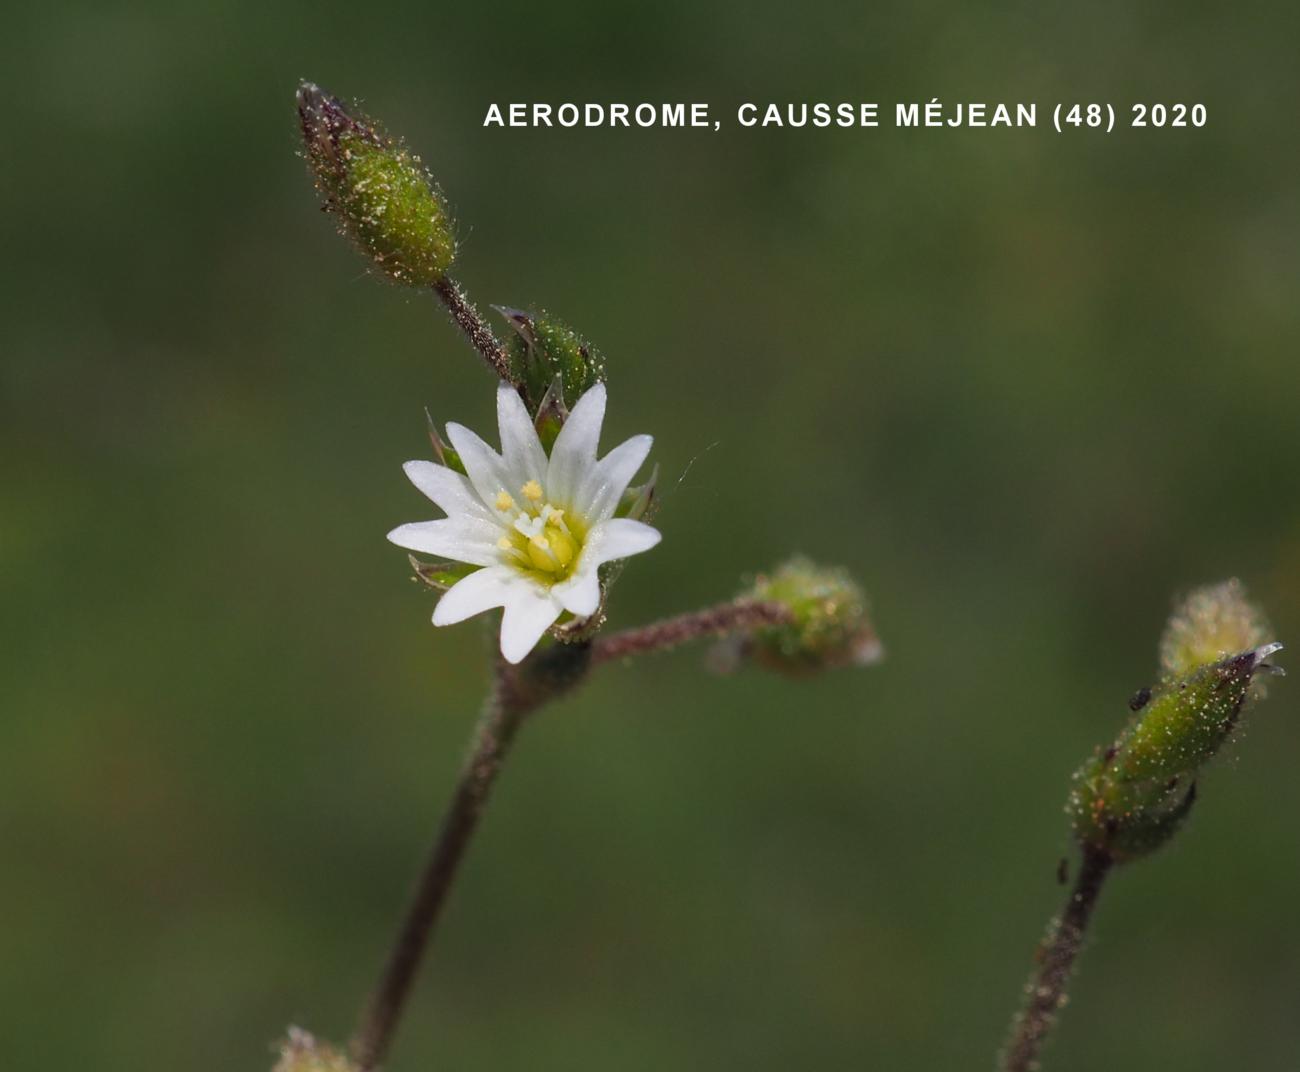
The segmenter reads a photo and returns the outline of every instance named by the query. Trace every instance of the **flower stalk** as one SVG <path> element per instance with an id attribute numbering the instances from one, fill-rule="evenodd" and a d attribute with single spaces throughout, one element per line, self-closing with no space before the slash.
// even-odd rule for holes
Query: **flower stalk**
<path id="1" fill-rule="evenodd" d="M 791 610 L 781 603 L 740 599 L 684 614 L 644 626 L 627 629 L 597 638 L 593 645 L 592 662 L 598 664 L 671 649 L 695 639 L 749 634 L 760 629 L 788 624 L 794 619 Z"/>
<path id="2" fill-rule="evenodd" d="M 1060 916 L 1053 920 L 1038 956 L 1040 968 L 1028 985 L 1025 1006 L 1014 1023 L 1012 1038 L 1005 1053 L 1004 1066 L 1006 1072 L 1031 1072 L 1038 1067 L 1037 1056 L 1066 1000 L 1067 987 L 1075 960 L 1083 947 L 1088 926 L 1105 880 L 1115 863 L 1104 850 L 1085 848 L 1075 884 Z"/>
<path id="3" fill-rule="evenodd" d="M 517 385 L 507 351 L 485 320 L 470 301 L 459 284 L 444 274 L 433 283 L 433 290 L 467 340 L 500 379 Z"/>
<path id="4" fill-rule="evenodd" d="M 463 765 L 438 834 L 381 975 L 350 1046 L 351 1057 L 362 1072 L 369 1072 L 383 1064 L 433 931 L 505 759 L 526 716 L 559 693 L 573 687 L 584 677 L 591 658 L 586 645 L 556 645 L 537 655 L 528 666 L 515 669 L 501 664 L 476 728 L 471 749 Z"/>

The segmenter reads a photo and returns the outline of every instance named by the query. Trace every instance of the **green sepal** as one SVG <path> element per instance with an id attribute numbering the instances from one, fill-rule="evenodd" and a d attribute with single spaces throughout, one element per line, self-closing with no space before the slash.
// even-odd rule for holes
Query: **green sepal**
<path id="1" fill-rule="evenodd" d="M 563 400 L 563 384 L 560 375 L 555 375 L 537 406 L 535 417 L 535 428 L 545 451 L 549 455 L 563 425 L 567 419 L 569 411 Z"/>
<path id="2" fill-rule="evenodd" d="M 532 414 L 536 415 L 552 386 L 558 383 L 553 395 L 568 411 L 587 390 L 605 380 L 605 365 L 603 355 L 585 339 L 566 324 L 543 311 L 535 313 L 503 306 L 495 306 L 496 311 L 506 319 L 515 331 L 506 343 L 512 379 Z"/>
<path id="3" fill-rule="evenodd" d="M 629 487 L 624 493 L 615 511 L 615 516 L 644 521 L 649 521 L 658 511 L 659 501 L 656 491 L 660 470 L 656 463 L 647 482 L 641 485 Z"/>
<path id="4" fill-rule="evenodd" d="M 448 444 L 444 442 L 430 413 L 426 407 L 425 412 L 428 436 L 436 459 L 438 463 L 463 475 L 467 475 L 467 471 L 459 454 Z"/>
<path id="5" fill-rule="evenodd" d="M 445 591 L 461 580 L 482 567 L 459 562 L 438 560 L 426 562 L 417 558 L 413 555 L 408 555 L 408 559 L 415 574 L 415 579 L 432 589 L 439 591 Z"/>
<path id="6" fill-rule="evenodd" d="M 1234 729 L 1239 714 L 1249 694 L 1251 682 L 1262 661 L 1277 648 L 1265 645 L 1201 668 L 1181 682 L 1167 682 L 1154 691 L 1149 701 L 1136 712 L 1115 745 L 1116 751 L 1111 776 L 1121 782 L 1168 779 L 1199 768 L 1216 753 Z"/>

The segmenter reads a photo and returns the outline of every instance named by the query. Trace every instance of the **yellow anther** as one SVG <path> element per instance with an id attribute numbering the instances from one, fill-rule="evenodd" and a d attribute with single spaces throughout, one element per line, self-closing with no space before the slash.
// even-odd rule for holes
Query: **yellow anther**
<path id="1" fill-rule="evenodd" d="M 503 489 L 498 494 L 495 501 L 496 508 L 501 511 L 506 511 L 512 509 L 515 503 L 511 495 Z"/>
<path id="2" fill-rule="evenodd" d="M 549 551 L 549 544 L 545 535 L 540 533 L 529 538 L 532 545 L 540 550 Z"/>
<path id="3" fill-rule="evenodd" d="M 536 480 L 530 480 L 522 487 L 521 491 L 525 498 L 535 503 L 540 501 L 543 497 L 543 490 L 540 485 Z"/>
<path id="4" fill-rule="evenodd" d="M 505 551 L 512 550 L 514 546 L 512 542 L 509 538 L 503 536 L 497 540 L 497 544 L 498 548 Z"/>

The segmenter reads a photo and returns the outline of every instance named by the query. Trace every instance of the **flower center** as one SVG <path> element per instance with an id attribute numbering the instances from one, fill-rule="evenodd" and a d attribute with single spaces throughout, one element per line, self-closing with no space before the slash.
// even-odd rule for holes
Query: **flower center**
<path id="1" fill-rule="evenodd" d="M 519 489 L 520 502 L 504 489 L 499 491 L 493 504 L 507 527 L 497 544 L 509 563 L 550 583 L 561 581 L 568 577 L 581 548 L 585 526 L 546 500 L 545 492 L 537 481 L 531 480 Z"/>

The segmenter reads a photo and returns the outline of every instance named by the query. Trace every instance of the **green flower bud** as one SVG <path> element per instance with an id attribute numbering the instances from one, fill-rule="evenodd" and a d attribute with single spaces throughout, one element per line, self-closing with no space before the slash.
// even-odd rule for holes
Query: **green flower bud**
<path id="1" fill-rule="evenodd" d="M 378 269 L 400 284 L 418 287 L 433 286 L 440 282 L 454 260 L 456 249 L 451 220 L 444 201 L 421 162 L 400 143 L 386 136 L 373 122 L 360 113 L 349 111 L 336 99 L 310 83 L 302 83 L 297 94 L 298 111 L 309 164 L 326 209 L 336 215 L 341 230 Z"/>
<path id="2" fill-rule="evenodd" d="M 821 567 L 801 556 L 794 557 L 769 575 L 760 575 L 751 589 L 743 594 L 744 599 L 777 604 L 787 609 L 791 621 L 758 629 L 746 641 L 746 652 L 767 668 L 797 676 L 837 667 L 870 665 L 883 658 L 883 648 L 868 615 L 868 605 L 864 592 L 842 568 Z"/>
<path id="3" fill-rule="evenodd" d="M 280 1047 L 280 1058 L 272 1072 L 358 1072 L 357 1067 L 342 1054 L 331 1047 L 318 1041 L 307 1032 L 292 1026 Z"/>
<path id="4" fill-rule="evenodd" d="M 1282 646 L 1273 642 L 1198 668 L 1183 680 L 1167 680 L 1154 690 L 1141 690 L 1129 704 L 1135 714 L 1113 745 L 1091 757 L 1075 775 L 1075 785 L 1066 804 L 1077 838 L 1088 847 L 1105 852 L 1118 861 L 1138 858 L 1165 844 L 1179 828 L 1194 804 L 1197 774 L 1234 733 L 1258 675 L 1279 671 L 1265 660 Z"/>
<path id="5" fill-rule="evenodd" d="M 507 344 L 511 382 L 516 385 L 529 408 L 538 418 L 538 429 L 545 445 L 557 433 L 569 410 L 588 389 L 605 379 L 605 365 L 603 355 L 570 327 L 543 311 L 536 314 L 497 305 L 496 310 L 509 321 L 515 332 Z"/>
<path id="6" fill-rule="evenodd" d="M 1255 648 L 1267 641 L 1271 629 L 1262 611 L 1249 601 L 1239 580 L 1233 579 L 1196 589 L 1183 600 L 1171 615 L 1160 644 L 1161 667 L 1165 677 L 1181 678 L 1196 668 L 1222 659 L 1231 654 Z"/>

